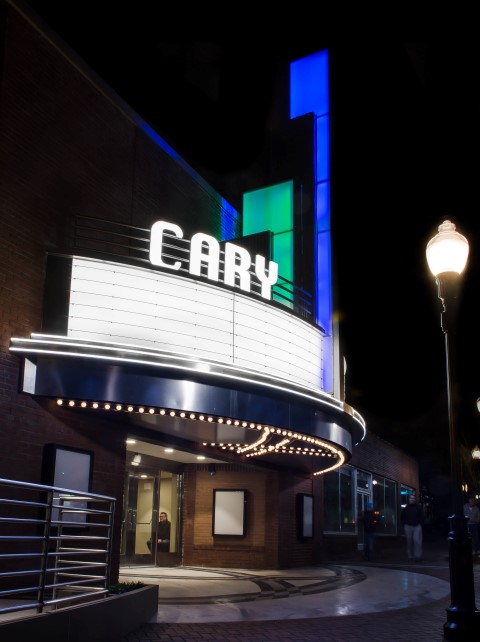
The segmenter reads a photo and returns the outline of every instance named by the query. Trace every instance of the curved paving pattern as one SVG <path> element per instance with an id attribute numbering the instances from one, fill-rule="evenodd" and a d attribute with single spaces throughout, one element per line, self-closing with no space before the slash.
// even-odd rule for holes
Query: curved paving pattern
<path id="1" fill-rule="evenodd" d="M 159 622 L 222 622 L 252 620 L 278 620 L 361 614 L 425 605 L 449 594 L 449 583 L 438 578 L 404 569 L 395 570 L 375 567 L 361 567 L 346 565 L 327 565 L 316 567 L 271 571 L 250 572 L 241 570 L 209 569 L 187 567 L 171 568 L 136 567 L 122 568 L 120 581 L 140 581 L 159 584 L 159 609 L 157 618 Z"/>
<path id="2" fill-rule="evenodd" d="M 323 570 L 315 577 L 306 579 L 304 574 L 289 576 L 288 579 L 280 575 L 263 576 L 242 572 L 213 571 L 211 577 L 203 577 L 205 571 L 197 568 L 186 569 L 187 573 L 194 573 L 187 578 L 191 583 L 188 589 L 196 594 L 191 596 L 165 596 L 168 581 L 172 582 L 171 591 L 178 580 L 187 581 L 185 576 L 162 574 L 161 589 L 159 593 L 159 605 L 174 604 L 216 604 L 228 602 L 239 602 L 278 599 L 301 595 L 309 595 L 350 586 L 366 579 L 366 575 L 358 570 L 341 567 L 332 567 L 327 571 Z M 154 573 L 146 575 L 142 573 L 139 577 L 145 582 L 157 582 L 157 577 Z M 251 590 L 245 590 L 245 582 L 252 584 Z M 240 594 L 238 590 L 244 589 Z M 230 588 L 231 592 L 225 591 Z M 212 589 L 213 594 L 209 594 Z"/>

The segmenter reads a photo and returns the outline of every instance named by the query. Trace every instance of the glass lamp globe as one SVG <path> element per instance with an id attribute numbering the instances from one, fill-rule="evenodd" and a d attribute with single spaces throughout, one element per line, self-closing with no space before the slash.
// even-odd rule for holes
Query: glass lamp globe
<path id="1" fill-rule="evenodd" d="M 449 220 L 445 220 L 438 228 L 438 233 L 428 243 L 426 249 L 427 262 L 432 273 L 435 277 L 446 272 L 452 272 L 461 274 L 465 267 L 468 258 L 469 250 L 469 245 L 466 237 L 456 231 L 456 225 Z"/>

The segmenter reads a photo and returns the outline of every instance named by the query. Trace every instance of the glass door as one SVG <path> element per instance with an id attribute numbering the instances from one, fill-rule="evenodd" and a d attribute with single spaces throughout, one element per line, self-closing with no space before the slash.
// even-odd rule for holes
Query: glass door
<path id="1" fill-rule="evenodd" d="M 357 547 L 359 551 L 363 551 L 364 545 L 363 516 L 364 511 L 366 508 L 367 502 L 371 501 L 371 496 L 365 492 L 357 490 L 357 500 L 356 504 L 357 518 Z"/>
<path id="2" fill-rule="evenodd" d="M 159 490 L 158 519 L 153 523 L 152 532 L 152 541 L 158 543 L 152 547 L 153 552 L 155 556 L 155 563 L 159 566 L 175 566 L 181 563 L 181 533 L 180 522 L 183 475 L 174 473 L 163 469 L 160 471 Z M 165 539 L 169 539 L 168 543 L 160 543 L 158 539 Z M 165 522 L 169 523 L 166 531 L 165 529 Z"/>
<path id="3" fill-rule="evenodd" d="M 159 473 L 153 473 L 140 468 L 127 470 L 125 480 L 121 551 L 121 564 L 125 565 L 146 564 L 151 564 L 155 561 L 154 552 L 149 550 L 148 543 L 152 536 L 152 529 L 158 521 L 158 503 Z"/>
<path id="4" fill-rule="evenodd" d="M 164 470 L 140 467 L 127 467 L 125 479 L 120 565 L 137 565 L 177 566 L 181 560 L 181 531 L 180 524 L 183 475 Z M 168 523 L 168 537 L 164 535 L 165 531 L 165 516 Z M 159 539 L 168 539 L 167 543 L 159 544 Z M 160 513 L 165 514 L 160 520 Z"/>

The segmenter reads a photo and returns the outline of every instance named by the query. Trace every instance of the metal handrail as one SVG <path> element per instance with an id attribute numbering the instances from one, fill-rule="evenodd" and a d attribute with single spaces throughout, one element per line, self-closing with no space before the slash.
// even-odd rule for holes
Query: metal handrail
<path id="1" fill-rule="evenodd" d="M 59 608 L 84 599 L 91 601 L 93 595 L 104 598 L 109 592 L 114 513 L 116 499 L 112 497 L 57 487 L 0 478 L 0 532 L 2 571 L 0 575 L 0 615 L 33 609 L 40 614 L 47 607 Z"/>

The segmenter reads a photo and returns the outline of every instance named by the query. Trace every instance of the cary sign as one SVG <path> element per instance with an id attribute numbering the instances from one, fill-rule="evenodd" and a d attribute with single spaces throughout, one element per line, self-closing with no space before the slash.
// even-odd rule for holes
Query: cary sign
<path id="1" fill-rule="evenodd" d="M 214 281 L 220 281 L 220 244 L 213 236 L 200 232 L 193 235 L 190 241 L 189 274 L 200 277 L 202 265 L 206 266 L 208 279 Z M 224 260 L 223 281 L 225 285 L 236 287 L 238 282 L 240 290 L 251 292 L 251 276 L 252 260 L 250 254 L 246 249 L 229 242 L 226 242 L 224 252 Z M 164 260 L 163 247 L 166 235 L 183 238 L 183 231 L 178 225 L 164 221 L 158 221 L 152 225 L 151 232 L 149 257 L 151 264 L 177 272 L 183 263 L 179 260 Z M 271 299 L 271 288 L 278 280 L 278 264 L 269 260 L 267 271 L 265 257 L 256 254 L 253 266 L 254 272 L 261 285 L 261 296 L 266 299 Z"/>

